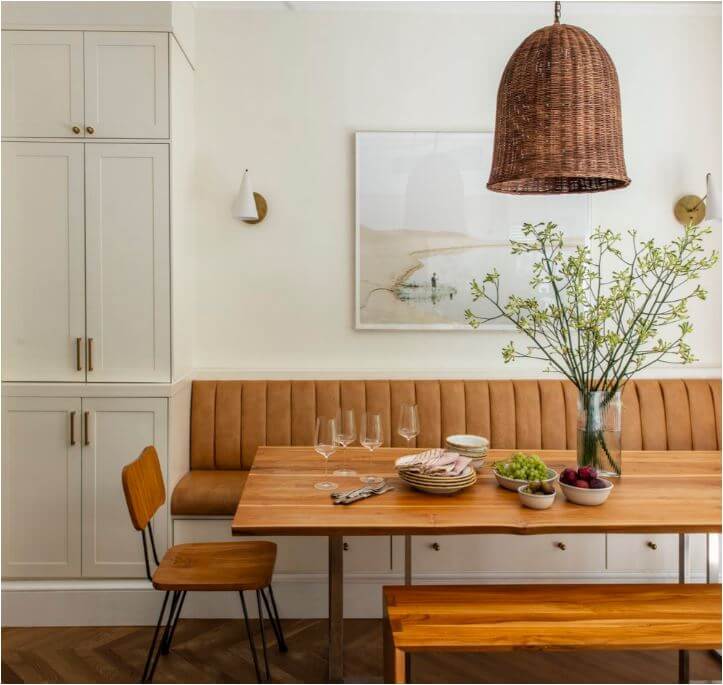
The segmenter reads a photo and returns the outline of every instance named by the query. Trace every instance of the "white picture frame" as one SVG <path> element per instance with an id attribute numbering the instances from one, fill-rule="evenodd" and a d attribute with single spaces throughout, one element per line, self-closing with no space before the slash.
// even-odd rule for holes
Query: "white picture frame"
<path id="1" fill-rule="evenodd" d="M 459 132 L 428 131 L 360 131 L 355 134 L 355 328 L 361 330 L 513 330 L 513 325 L 495 321 L 474 329 L 461 316 L 468 305 L 480 312 L 479 304 L 472 305 L 468 284 L 472 276 L 480 280 L 492 265 L 499 270 L 503 302 L 510 293 L 524 293 L 531 274 L 521 258 L 509 255 L 509 237 L 520 239 L 522 222 L 553 221 L 563 228 L 570 249 L 586 241 L 591 229 L 590 195 L 514 195 L 494 193 L 486 188 L 492 156 L 493 132 L 483 131 Z M 510 283 L 520 282 L 524 273 L 524 285 L 518 290 L 510 290 Z"/>

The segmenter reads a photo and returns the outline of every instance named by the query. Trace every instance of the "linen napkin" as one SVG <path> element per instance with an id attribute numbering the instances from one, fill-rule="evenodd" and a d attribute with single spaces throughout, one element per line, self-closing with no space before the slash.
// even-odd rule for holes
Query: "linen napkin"
<path id="1" fill-rule="evenodd" d="M 460 475 L 473 460 L 456 453 L 440 448 L 436 448 L 421 453 L 402 456 L 395 461 L 395 468 L 399 471 L 431 475 L 442 475 L 455 476 Z"/>

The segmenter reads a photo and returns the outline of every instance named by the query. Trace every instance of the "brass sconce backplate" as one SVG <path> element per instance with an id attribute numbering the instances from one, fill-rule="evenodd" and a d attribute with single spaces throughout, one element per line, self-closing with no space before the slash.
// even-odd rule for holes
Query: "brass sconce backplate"
<path id="1" fill-rule="evenodd" d="M 262 221 L 266 217 L 267 213 L 267 203 L 264 197 L 258 193 L 254 192 L 253 194 L 256 206 L 258 217 L 259 218 L 254 220 L 250 219 L 243 219 L 244 222 L 248 224 L 256 224 Z"/>
<path id="2" fill-rule="evenodd" d="M 696 225 L 700 224 L 704 219 L 706 211 L 706 206 L 704 201 L 699 197 L 695 195 L 685 195 L 677 201 L 674 208 L 674 212 L 676 219 L 680 224 L 685 225 L 691 224 Z"/>

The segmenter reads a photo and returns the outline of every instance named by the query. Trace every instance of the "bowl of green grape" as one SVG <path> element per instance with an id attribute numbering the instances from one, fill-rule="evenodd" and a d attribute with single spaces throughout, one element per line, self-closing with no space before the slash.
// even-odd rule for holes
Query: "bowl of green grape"
<path id="1" fill-rule="evenodd" d="M 559 476 L 554 469 L 549 468 L 537 454 L 526 454 L 522 452 L 515 452 L 509 460 L 495 462 L 494 471 L 498 484 L 505 489 L 516 491 L 523 485 L 534 481 L 554 483 Z"/>

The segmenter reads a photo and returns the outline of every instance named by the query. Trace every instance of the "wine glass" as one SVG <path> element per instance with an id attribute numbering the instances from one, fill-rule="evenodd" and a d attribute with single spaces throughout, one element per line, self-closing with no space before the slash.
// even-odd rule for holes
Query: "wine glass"
<path id="1" fill-rule="evenodd" d="M 370 465 L 372 461 L 373 451 L 382 445 L 383 441 L 382 436 L 382 428 L 381 415 L 377 413 L 363 413 L 360 429 L 360 444 L 370 451 Z M 361 477 L 360 480 L 369 485 L 382 483 L 384 479 L 376 475 L 369 474 Z"/>
<path id="2" fill-rule="evenodd" d="M 317 417 L 315 428 L 314 448 L 317 453 L 324 457 L 324 476 L 325 480 L 314 485 L 316 489 L 328 491 L 336 488 L 338 484 L 328 481 L 328 461 L 332 454 L 336 451 L 337 439 L 336 419 L 325 417 Z"/>
<path id="3" fill-rule="evenodd" d="M 411 404 L 403 404 L 401 408 L 398 431 L 399 435 L 406 439 L 408 448 L 410 445 L 410 441 L 419 434 L 420 430 L 419 414 L 417 405 Z"/>
<path id="4" fill-rule="evenodd" d="M 354 442 L 356 438 L 356 429 L 354 411 L 347 409 L 341 409 L 337 414 L 336 420 L 337 432 L 337 444 L 343 448 L 345 448 Z M 355 471 L 346 465 L 346 453 L 342 451 L 342 462 L 341 467 L 333 472 L 333 475 L 343 477 L 357 475 Z"/>

